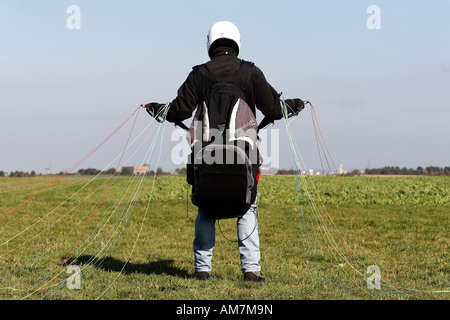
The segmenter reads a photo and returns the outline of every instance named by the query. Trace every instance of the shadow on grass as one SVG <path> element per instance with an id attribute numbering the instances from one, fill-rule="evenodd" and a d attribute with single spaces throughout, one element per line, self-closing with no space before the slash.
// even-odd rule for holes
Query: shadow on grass
<path id="1" fill-rule="evenodd" d="M 187 277 L 191 277 L 192 275 L 184 270 L 173 266 L 174 260 L 170 259 L 159 260 L 146 263 L 138 263 L 128 262 L 111 257 L 107 257 L 99 259 L 94 256 L 85 255 L 75 258 L 77 259 L 69 259 L 65 262 L 68 266 L 69 264 L 76 265 L 91 265 L 96 268 L 106 271 L 119 272 L 125 275 L 141 273 L 139 274 L 158 274 L 163 275 L 163 274 L 186 278 Z"/>

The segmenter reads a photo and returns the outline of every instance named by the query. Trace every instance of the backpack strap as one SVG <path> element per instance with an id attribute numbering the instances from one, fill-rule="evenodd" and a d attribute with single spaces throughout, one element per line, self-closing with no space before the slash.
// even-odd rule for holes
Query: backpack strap
<path id="1" fill-rule="evenodd" d="M 243 94 L 242 98 L 246 100 L 247 85 L 250 83 L 251 71 L 255 63 L 246 61 L 241 59 L 240 66 L 234 74 L 222 76 L 216 76 L 209 72 L 205 64 L 199 65 L 192 68 L 197 71 L 201 75 L 199 78 L 199 85 L 201 86 L 202 94 L 201 100 L 203 101 L 214 92 L 215 89 L 222 84 L 231 83 L 239 86 Z"/>
<path id="2" fill-rule="evenodd" d="M 205 64 L 198 65 L 192 68 L 202 75 L 199 78 L 199 82 L 202 89 L 202 101 L 204 101 L 213 91 L 223 81 L 231 81 L 240 84 L 240 88 L 244 96 L 242 97 L 246 102 L 247 100 L 245 96 L 247 91 L 246 83 L 247 84 L 251 83 L 251 72 L 255 63 L 241 59 L 241 63 L 239 68 L 234 74 L 221 77 L 217 77 L 210 73 Z M 258 126 L 258 131 L 263 129 L 268 125 L 274 122 L 274 120 L 270 118 L 265 116 L 261 121 Z"/>

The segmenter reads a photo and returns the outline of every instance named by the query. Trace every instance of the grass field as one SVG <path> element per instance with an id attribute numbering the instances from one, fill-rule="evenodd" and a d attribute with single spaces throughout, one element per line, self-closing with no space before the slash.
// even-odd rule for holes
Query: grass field
<path id="1" fill-rule="evenodd" d="M 72 176 L 61 180 L 57 177 L 0 178 L 0 299 L 163 299 L 167 300 L 236 299 L 252 300 L 347 299 L 449 299 L 449 248 L 450 177 L 326 177 L 263 176 L 260 183 L 259 224 L 263 274 L 268 280 L 264 283 L 252 284 L 242 281 L 236 238 L 235 219 L 221 220 L 217 233 L 213 262 L 213 279 L 205 282 L 194 279 L 192 246 L 196 208 L 186 200 L 187 188 L 184 177 L 168 176 L 140 178 L 136 177 Z"/>

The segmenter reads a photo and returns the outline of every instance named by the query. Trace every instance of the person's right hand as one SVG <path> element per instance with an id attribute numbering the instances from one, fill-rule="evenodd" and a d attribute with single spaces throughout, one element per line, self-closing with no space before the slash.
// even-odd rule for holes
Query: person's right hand
<path id="1" fill-rule="evenodd" d="M 160 117 L 161 115 L 161 110 L 165 105 L 166 104 L 155 103 L 157 102 L 153 102 L 145 105 L 144 107 L 149 114 L 151 116 L 157 120 L 158 122 L 162 122 L 164 120 Z"/>

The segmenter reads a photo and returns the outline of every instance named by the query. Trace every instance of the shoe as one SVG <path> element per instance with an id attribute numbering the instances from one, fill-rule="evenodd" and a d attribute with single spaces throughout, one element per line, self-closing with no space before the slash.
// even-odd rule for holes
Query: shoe
<path id="1" fill-rule="evenodd" d="M 265 278 L 262 275 L 260 271 L 256 271 L 254 272 L 245 272 L 244 275 L 244 281 L 255 282 L 265 282 Z"/>
<path id="2" fill-rule="evenodd" d="M 209 280 L 211 277 L 211 273 L 206 271 L 198 271 L 200 272 L 195 272 L 195 277 L 199 280 Z"/>

